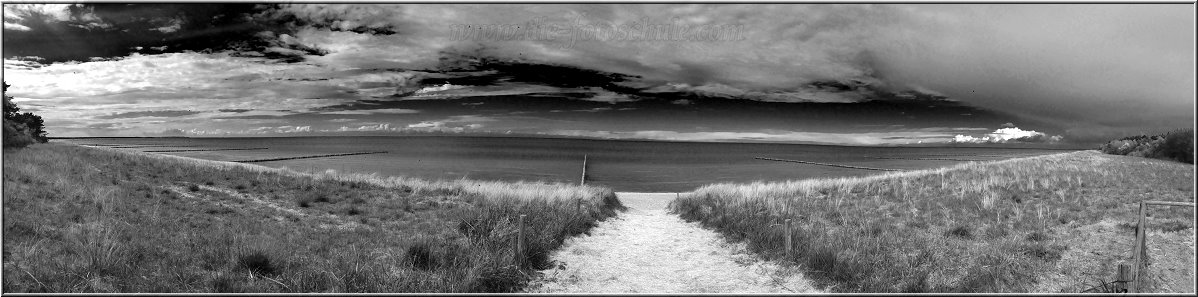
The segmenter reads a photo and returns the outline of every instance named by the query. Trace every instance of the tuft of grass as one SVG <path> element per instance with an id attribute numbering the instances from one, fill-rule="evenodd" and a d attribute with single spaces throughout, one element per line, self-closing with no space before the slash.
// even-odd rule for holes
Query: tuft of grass
<path id="1" fill-rule="evenodd" d="M 255 251 L 238 257 L 238 264 L 240 267 L 261 275 L 272 275 L 276 274 L 278 269 L 267 254 L 260 251 Z"/>
<path id="2" fill-rule="evenodd" d="M 968 226 L 958 226 L 951 229 L 944 234 L 947 236 L 955 237 L 965 239 L 973 239 L 973 235 Z"/>
<path id="3" fill-rule="evenodd" d="M 1098 224 L 1100 220 L 1131 221 L 1138 203 L 1151 188 L 1152 200 L 1193 201 L 1193 187 L 1186 186 L 1193 181 L 1192 165 L 1166 162 L 1144 162 L 1127 157 L 1106 155 L 1093 151 L 1076 152 L 981 163 L 968 163 L 939 169 L 884 173 L 865 177 L 814 179 L 785 182 L 706 185 L 671 202 L 670 210 L 684 219 L 718 231 L 732 240 L 744 241 L 749 249 L 765 258 L 806 269 L 816 282 L 838 292 L 986 292 L 1001 293 L 1034 291 L 1039 280 L 1050 275 L 1082 273 L 1070 267 L 1058 267 L 1059 259 L 1072 249 L 1089 250 L 1086 234 L 1075 229 Z M 789 235 L 778 227 L 784 219 L 791 219 L 793 227 Z M 1191 214 L 1172 214 L 1173 210 L 1157 210 L 1161 217 L 1187 217 Z M 1177 229 L 1190 224 L 1157 224 L 1162 229 Z M 788 254 L 784 245 L 787 235 L 793 238 L 792 252 Z M 1065 287 L 1077 287 L 1083 284 L 1069 284 Z M 1054 238 L 1048 234 L 1064 234 Z"/>
<path id="4" fill-rule="evenodd" d="M 428 242 L 422 242 L 408 247 L 406 253 L 406 259 L 414 268 L 422 270 L 428 270 L 434 268 L 437 264 L 432 251 L 432 248 Z"/>
<path id="5" fill-rule="evenodd" d="M 609 188 L 543 183 L 507 183 L 469 180 L 431 181 L 410 178 L 328 172 L 302 172 L 258 166 L 52 143 L 3 152 L 4 261 L 2 289 L 6 292 L 203 292 L 330 293 L 349 292 L 518 292 L 565 238 L 585 233 L 599 221 L 613 216 L 624 207 Z M 515 231 L 522 228 L 527 238 L 525 254 L 513 255 Z M 199 184 L 221 180 L 212 191 L 200 191 Z M 236 192 L 218 185 L 256 184 Z M 527 215 L 524 226 L 514 224 L 520 215 Z M 111 182 L 116 175 L 123 179 L 115 186 Z M 576 211 L 578 200 L 588 207 Z M 178 184 L 192 185 L 176 191 Z M 410 255 L 420 259 L 414 266 Z"/>

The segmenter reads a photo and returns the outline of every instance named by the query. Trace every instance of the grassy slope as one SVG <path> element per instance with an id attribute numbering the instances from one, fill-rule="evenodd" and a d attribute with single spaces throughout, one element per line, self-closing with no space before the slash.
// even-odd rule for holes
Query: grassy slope
<path id="1" fill-rule="evenodd" d="M 532 268 L 548 265 L 548 253 L 569 236 L 581 233 L 623 208 L 609 188 L 562 185 L 462 181 L 432 182 L 413 179 L 327 173 L 301 173 L 258 166 L 55 144 L 3 151 L 3 292 L 481 292 L 510 291 L 522 286 Z M 525 231 L 530 246 L 519 258 L 512 256 L 518 214 L 527 214 Z"/>
<path id="2" fill-rule="evenodd" d="M 783 183 L 725 184 L 706 186 L 675 201 L 670 208 L 687 220 L 698 220 L 736 240 L 747 240 L 751 249 L 766 257 L 803 266 L 835 292 L 1077 292 L 1113 278 L 1116 264 L 1130 258 L 1135 217 L 1140 200 L 1194 201 L 1194 165 L 1151 159 L 1108 155 L 1087 151 L 993 162 L 967 164 L 934 170 L 886 174 L 868 177 L 796 181 Z M 1169 231 L 1193 228 L 1193 210 L 1182 208 L 1153 209 L 1149 227 Z M 793 219 L 794 252 L 786 256 L 781 225 L 785 218 Z"/>

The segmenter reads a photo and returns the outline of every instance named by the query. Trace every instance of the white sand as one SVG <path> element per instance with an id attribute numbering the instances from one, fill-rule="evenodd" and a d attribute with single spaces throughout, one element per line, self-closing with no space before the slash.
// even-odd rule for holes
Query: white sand
<path id="1" fill-rule="evenodd" d="M 543 275 L 530 284 L 528 292 L 539 293 L 815 293 L 819 291 L 795 269 L 782 268 L 771 262 L 758 259 L 745 251 L 743 244 L 729 244 L 716 232 L 702 228 L 696 223 L 687 223 L 675 215 L 667 213 L 665 208 L 674 197 L 675 193 L 616 193 L 629 211 L 599 224 L 591 233 L 567 240 L 566 244 L 552 255 L 559 267 L 541 271 Z"/>

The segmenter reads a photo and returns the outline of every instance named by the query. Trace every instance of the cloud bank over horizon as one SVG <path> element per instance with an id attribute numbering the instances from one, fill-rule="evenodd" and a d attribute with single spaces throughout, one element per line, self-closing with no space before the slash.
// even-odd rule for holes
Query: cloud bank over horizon
<path id="1" fill-rule="evenodd" d="M 482 100 L 441 112 L 397 101 L 515 96 L 555 96 L 568 100 L 611 104 L 607 107 L 584 105 L 592 113 L 618 119 L 658 105 L 629 103 L 663 100 L 674 108 L 704 109 L 698 97 L 785 104 L 856 103 L 881 99 L 944 98 L 1004 115 L 994 119 L 959 111 L 956 128 L 981 129 L 1014 120 L 1024 128 L 1006 127 L 990 132 L 927 134 L 929 140 L 944 142 L 1003 142 L 1033 139 L 1087 141 L 1193 125 L 1194 12 L 1175 5 L 859 5 L 625 5 L 591 4 L 529 5 L 501 4 L 309 4 L 204 6 L 189 15 L 185 4 L 123 8 L 112 5 L 73 5 L 5 4 L 5 76 L 18 103 L 45 114 L 50 131 L 62 135 L 141 135 L 173 131 L 237 131 L 256 134 L 308 127 L 310 131 L 418 128 L 452 116 L 472 115 L 495 104 Z M 894 124 L 910 129 L 943 126 L 923 115 L 899 114 L 892 121 L 864 128 L 798 126 L 720 127 L 719 123 L 662 130 L 646 116 L 628 121 L 645 125 L 640 130 L 600 118 L 589 119 L 590 129 L 551 129 L 585 134 L 640 135 L 664 139 L 701 137 L 764 138 L 792 141 L 814 133 L 904 133 L 898 128 L 876 128 Z M 583 121 L 533 113 L 498 116 L 490 122 L 450 127 L 471 130 L 547 132 L 554 121 Z M 105 37 L 95 45 L 59 44 L 35 36 L 51 32 L 82 41 Z M 706 40 L 661 40 L 694 38 L 709 28 L 740 28 Z M 462 26 L 474 26 L 478 34 L 462 38 Z M 647 28 L 678 30 L 649 36 Z M 587 78 L 560 82 L 555 75 Z M 147 18 L 131 19 L 127 13 L 144 13 Z M 786 131 L 753 136 L 769 129 Z"/>

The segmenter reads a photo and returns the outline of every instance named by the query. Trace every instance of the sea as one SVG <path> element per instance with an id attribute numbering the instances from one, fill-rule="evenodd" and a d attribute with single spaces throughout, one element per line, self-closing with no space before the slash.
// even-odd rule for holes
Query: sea
<path id="1" fill-rule="evenodd" d="M 474 136 L 343 136 L 335 137 L 185 138 L 91 138 L 57 139 L 53 141 L 221 161 L 249 161 L 366 152 L 377 152 L 370 154 L 306 158 L 256 162 L 252 164 L 306 171 L 325 171 L 331 169 L 340 172 L 374 173 L 386 176 L 405 176 L 436 180 L 454 180 L 458 179 L 560 183 L 582 183 L 585 159 L 585 184 L 606 186 L 622 192 L 686 192 L 708 184 L 782 181 L 803 179 L 860 176 L 885 173 L 882 169 L 903 170 L 936 168 L 962 163 L 986 161 L 1066 152 L 1071 150 L 1048 148 L 979 147 L 884 147 L 765 143 L 734 143 Z M 778 160 L 787 160 L 827 164 L 823 165 Z"/>

